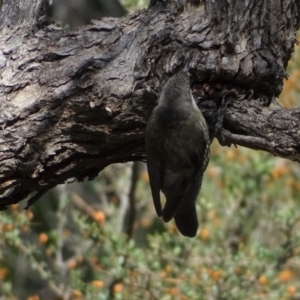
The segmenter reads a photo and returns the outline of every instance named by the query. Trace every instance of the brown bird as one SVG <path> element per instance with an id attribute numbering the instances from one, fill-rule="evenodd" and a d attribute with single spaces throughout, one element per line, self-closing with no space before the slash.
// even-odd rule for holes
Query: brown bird
<path id="1" fill-rule="evenodd" d="M 160 94 L 158 104 L 153 111 L 148 122 L 146 130 L 146 143 L 147 165 L 151 189 L 155 208 L 158 215 L 166 222 L 174 218 L 177 227 L 182 234 L 189 237 L 193 237 L 197 234 L 198 224 L 195 202 L 201 187 L 203 175 L 209 160 L 209 149 L 210 143 L 209 134 L 206 122 L 200 110 L 197 106 L 193 98 L 190 88 L 190 80 L 187 72 L 180 71 L 168 80 Z M 166 203 L 163 209 L 161 204 L 160 191 L 164 192 L 166 199 Z"/>

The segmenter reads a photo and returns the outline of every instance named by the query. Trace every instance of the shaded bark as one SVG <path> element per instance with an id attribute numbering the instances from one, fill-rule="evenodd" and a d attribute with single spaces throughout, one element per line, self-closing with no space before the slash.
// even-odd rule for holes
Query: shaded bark
<path id="1" fill-rule="evenodd" d="M 291 160 L 300 161 L 299 109 L 286 110 L 277 105 L 275 100 L 282 90 L 283 80 L 286 76 L 285 70 L 295 42 L 295 30 L 299 28 L 300 4 L 298 0 L 226 1 L 221 0 L 193 1 L 152 1 L 149 9 L 121 18 L 106 18 L 76 30 L 64 30 L 45 21 L 45 2 L 41 0 L 15 0 L 13 5 L 7 0 L 3 4 L 0 22 L 0 68 L 1 72 L 0 87 L 1 106 L 0 119 L 0 208 L 4 209 L 9 204 L 18 202 L 33 192 L 37 192 L 30 204 L 48 190 L 56 185 L 73 179 L 82 180 L 86 177 L 93 178 L 106 166 L 112 163 L 145 159 L 144 132 L 147 120 L 155 104 L 160 87 L 170 75 L 182 68 L 185 58 L 190 57 L 189 68 L 192 80 L 192 88 L 212 132 L 217 119 L 218 108 L 222 99 L 226 99 L 228 106 L 225 114 L 223 135 L 218 136 L 227 144 L 233 143 L 255 149 L 260 149 Z"/>
<path id="2" fill-rule="evenodd" d="M 120 17 L 125 15 L 126 11 L 122 5 L 120 4 L 118 0 L 74 0 L 70 1 L 62 0 L 53 0 L 53 4 L 49 6 L 49 12 L 52 17 L 57 21 L 72 27 L 90 23 L 90 20 L 109 16 L 116 17 Z"/>

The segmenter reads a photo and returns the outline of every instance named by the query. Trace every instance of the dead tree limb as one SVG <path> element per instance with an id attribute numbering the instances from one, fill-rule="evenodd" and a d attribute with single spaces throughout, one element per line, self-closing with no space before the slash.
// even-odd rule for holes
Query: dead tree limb
<path id="1" fill-rule="evenodd" d="M 219 104 L 223 96 L 229 100 L 225 116 L 223 136 L 227 144 L 232 143 L 255 149 L 260 149 L 291 160 L 300 161 L 300 109 L 284 109 L 274 104 L 282 89 L 283 79 L 287 76 L 285 70 L 295 43 L 295 31 L 300 27 L 300 0 L 226 1 L 222 0 L 190 1 L 151 1 L 149 9 L 121 18 L 106 18 L 75 30 L 63 30 L 54 24 L 48 23 L 45 16 L 46 0 L 6 0 L 3 4 L 0 20 L 0 98 L 0 208 L 4 210 L 9 204 L 18 202 L 35 191 L 34 201 L 50 188 L 74 178 L 81 180 L 86 177 L 93 178 L 106 166 L 112 163 L 144 159 L 144 129 L 149 116 L 155 104 L 160 85 L 172 74 L 182 67 L 185 56 L 191 57 L 189 68 L 192 77 L 194 93 L 213 133 Z"/>

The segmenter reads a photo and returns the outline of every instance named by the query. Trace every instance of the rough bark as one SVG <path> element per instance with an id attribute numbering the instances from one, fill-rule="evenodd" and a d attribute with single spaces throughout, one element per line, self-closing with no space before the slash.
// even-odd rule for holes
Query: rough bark
<path id="1" fill-rule="evenodd" d="M 0 127 L 0 208 L 4 209 L 8 204 L 15 203 L 36 192 L 29 204 L 55 185 L 74 179 L 80 180 L 97 176 L 98 172 L 111 163 L 144 159 L 144 129 L 149 116 L 155 104 L 160 83 L 183 66 L 183 61 L 189 56 L 189 69 L 192 75 L 192 88 L 212 132 L 215 126 L 218 107 L 223 98 L 228 102 L 224 120 L 224 130 L 220 138 L 226 144 L 233 143 L 255 149 L 260 149 L 291 160 L 300 161 L 300 109 L 287 110 L 275 104 L 275 98 L 281 91 L 286 67 L 295 43 L 295 30 L 299 28 L 300 12 L 299 0 L 226 1 L 222 0 L 192 1 L 151 1 L 149 9 L 121 18 L 106 18 L 76 30 L 65 31 L 53 24 L 48 24 L 44 16 L 45 4 L 43 0 L 15 0 L 13 4 L 7 0 L 3 4 L 0 22 L 0 94 L 1 100 Z"/>

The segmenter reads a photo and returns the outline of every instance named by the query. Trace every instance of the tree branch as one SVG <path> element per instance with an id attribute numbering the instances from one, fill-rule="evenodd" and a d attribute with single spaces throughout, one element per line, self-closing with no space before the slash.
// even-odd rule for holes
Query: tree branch
<path id="1" fill-rule="evenodd" d="M 0 100 L 0 209 L 25 198 L 33 192 L 37 193 L 33 200 L 49 189 L 72 178 L 82 180 L 86 177 L 93 178 L 106 166 L 113 163 L 145 158 L 144 139 L 144 130 L 149 116 L 155 104 L 160 85 L 172 74 L 182 68 L 185 57 L 192 57 L 189 66 L 192 78 L 194 92 L 212 132 L 216 121 L 218 107 L 223 93 L 233 93 L 224 118 L 224 137 L 230 142 L 256 149 L 260 149 L 290 159 L 299 160 L 299 140 L 296 133 L 299 128 L 298 111 L 266 107 L 281 92 L 286 65 L 292 53 L 295 40 L 295 30 L 299 28 L 300 13 L 299 0 L 273 0 L 237 2 L 209 1 L 152 1 L 150 8 L 123 18 L 106 18 L 76 30 L 65 31 L 55 25 L 44 22 L 43 10 L 45 2 L 41 0 L 19 0 L 11 4 L 8 0 L 3 3 L 0 28 Z"/>
<path id="2" fill-rule="evenodd" d="M 10 29 L 15 28 L 22 26 L 26 26 L 30 25 L 34 26 L 38 24 L 42 19 L 45 19 L 45 15 L 47 2 L 46 0 L 38 0 L 32 1 L 14 0 L 13 4 L 10 0 L 4 0 L 1 9 L 0 24 L 2 31 L 6 27 Z"/>

